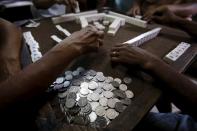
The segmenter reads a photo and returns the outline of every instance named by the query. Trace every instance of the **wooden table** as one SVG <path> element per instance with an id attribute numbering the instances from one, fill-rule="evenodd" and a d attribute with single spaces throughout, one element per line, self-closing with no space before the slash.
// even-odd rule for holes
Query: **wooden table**
<path id="1" fill-rule="evenodd" d="M 105 76 L 109 76 L 122 78 L 128 75 L 134 80 L 128 87 L 134 92 L 135 96 L 131 105 L 122 113 L 114 120 L 108 125 L 108 129 L 120 131 L 125 131 L 132 130 L 148 112 L 152 108 L 159 98 L 162 92 L 151 83 L 147 81 L 146 77 L 144 77 L 143 72 L 135 68 L 128 69 L 120 65 L 112 66 L 110 60 L 109 53 L 114 44 L 124 42 L 138 35 L 147 31 L 151 28 L 160 26 L 158 25 L 152 25 L 147 29 L 140 28 L 132 25 L 127 24 L 119 30 L 115 37 L 109 36 L 106 33 L 104 40 L 104 46 L 97 52 L 82 56 L 74 61 L 67 69 L 76 69 L 76 67 L 81 66 L 85 67 L 87 69 L 92 69 L 103 72 Z M 181 31 L 166 27 L 162 26 L 163 29 L 158 37 L 148 42 L 141 47 L 145 49 L 162 58 L 172 49 L 176 47 L 181 41 L 188 42 L 194 44 L 195 42 L 185 33 Z M 40 45 L 41 52 L 44 54 L 54 46 L 57 44 L 49 37 L 52 35 L 56 35 L 59 37 L 63 38 L 60 33 L 50 19 L 45 20 L 40 20 L 41 24 L 38 28 L 30 29 L 24 28 L 23 31 L 31 31 L 36 41 L 38 41 Z M 188 64 L 191 60 L 196 51 L 196 48 L 193 44 L 192 47 L 177 61 L 173 63 L 169 63 L 177 70 L 182 72 L 186 69 Z M 68 22 L 60 24 L 60 25 L 71 32 L 80 30 L 80 25 L 73 22 Z M 75 127 L 68 130 L 83 130 L 83 128 Z M 86 127 L 84 130 L 88 130 Z"/>

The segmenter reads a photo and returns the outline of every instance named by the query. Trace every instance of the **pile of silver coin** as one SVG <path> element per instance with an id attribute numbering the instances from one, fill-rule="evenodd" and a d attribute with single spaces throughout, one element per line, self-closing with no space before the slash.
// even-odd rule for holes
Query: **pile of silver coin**
<path id="1" fill-rule="evenodd" d="M 127 108 L 127 106 L 131 104 L 132 100 L 131 100 L 134 96 L 133 92 L 127 89 L 127 85 L 133 81 L 130 77 L 126 77 L 122 80 L 118 78 L 109 77 L 105 77 L 102 72 L 97 72 L 94 70 L 86 70 L 82 67 L 78 67 L 75 71 L 66 71 L 63 77 L 57 78 L 53 85 L 53 89 L 58 91 L 58 97 L 61 109 L 65 116 L 67 123 L 70 124 L 82 125 L 101 128 L 105 127 L 122 112 Z"/>

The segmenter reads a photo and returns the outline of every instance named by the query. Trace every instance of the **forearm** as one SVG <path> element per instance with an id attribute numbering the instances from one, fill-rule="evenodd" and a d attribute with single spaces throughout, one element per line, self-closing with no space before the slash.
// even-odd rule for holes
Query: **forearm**
<path id="1" fill-rule="evenodd" d="M 183 4 L 179 5 L 172 5 L 172 8 L 174 6 L 175 7 L 174 10 L 175 8 L 175 13 L 179 16 L 184 16 L 182 17 L 186 16 L 193 15 L 197 14 L 197 2 L 195 3 Z M 173 9 L 172 11 L 174 11 Z"/>
<path id="2" fill-rule="evenodd" d="M 163 62 L 159 61 L 158 61 L 147 69 L 150 72 L 157 78 L 163 82 L 167 85 L 165 89 L 163 90 L 167 91 L 168 95 L 172 97 L 173 102 L 182 110 L 186 110 L 191 113 L 192 113 L 197 110 L 197 89 L 197 85 L 196 85 L 193 83 L 186 77 L 179 73 L 173 69 L 168 65 Z"/>
<path id="3" fill-rule="evenodd" d="M 56 3 L 55 0 L 33 0 L 33 2 L 36 8 L 41 9 L 47 9 L 51 7 L 52 5 Z"/>
<path id="4" fill-rule="evenodd" d="M 0 84 L 1 91 L 0 94 L 0 109 L 4 108 L 14 103 L 22 100 L 26 100 L 46 90 L 49 86 L 55 79 L 65 68 L 70 62 L 80 54 L 77 49 L 72 46 L 68 46 L 63 49 L 60 45 L 58 45 L 55 47 L 45 55 L 38 61 L 37 62 L 30 65 L 26 68 L 14 76 L 11 77 L 4 82 Z"/>
<path id="5" fill-rule="evenodd" d="M 192 21 L 190 21 L 180 18 L 179 18 L 175 20 L 174 23 L 175 26 L 183 30 L 193 37 L 196 38 L 197 36 L 197 23 Z"/>

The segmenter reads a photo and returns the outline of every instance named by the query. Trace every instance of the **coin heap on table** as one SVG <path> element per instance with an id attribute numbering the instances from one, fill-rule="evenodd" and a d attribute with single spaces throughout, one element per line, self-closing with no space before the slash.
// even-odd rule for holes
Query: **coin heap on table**
<path id="1" fill-rule="evenodd" d="M 69 124 L 74 124 L 83 125 L 101 128 L 106 126 L 122 112 L 127 108 L 127 106 L 131 104 L 132 100 L 131 100 L 134 96 L 133 92 L 126 87 L 133 81 L 130 77 L 126 77 L 122 80 L 118 78 L 109 77 L 105 77 L 102 72 L 97 72 L 93 70 L 86 70 L 82 67 L 78 67 L 75 71 L 66 71 L 63 77 L 57 78 L 53 85 L 53 89 L 58 91 L 58 96 L 61 110 L 65 113 L 66 119 Z"/>

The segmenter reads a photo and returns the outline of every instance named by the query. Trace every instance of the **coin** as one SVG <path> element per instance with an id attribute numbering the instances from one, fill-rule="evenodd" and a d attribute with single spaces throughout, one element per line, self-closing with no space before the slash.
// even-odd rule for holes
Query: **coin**
<path id="1" fill-rule="evenodd" d="M 131 104 L 131 99 L 127 98 L 123 99 L 121 101 L 124 105 L 128 105 L 127 106 Z"/>
<path id="2" fill-rule="evenodd" d="M 66 75 L 65 80 L 69 81 L 73 79 L 73 77 L 70 73 L 69 75 Z"/>
<path id="3" fill-rule="evenodd" d="M 118 82 L 120 85 L 122 83 L 121 79 L 117 78 L 115 78 L 114 81 Z"/>
<path id="4" fill-rule="evenodd" d="M 77 70 L 79 73 L 82 73 L 86 70 L 82 67 L 78 67 Z"/>
<path id="5" fill-rule="evenodd" d="M 102 128 L 106 127 L 107 125 L 107 121 L 105 117 L 98 116 L 95 122 L 97 127 Z"/>
<path id="6" fill-rule="evenodd" d="M 89 102 L 92 102 L 91 95 L 93 94 L 91 93 L 87 95 L 87 98 Z"/>
<path id="7" fill-rule="evenodd" d="M 94 91 L 94 93 L 101 94 L 103 91 L 103 89 L 99 87 Z"/>
<path id="8" fill-rule="evenodd" d="M 69 113 L 72 115 L 78 114 L 81 109 L 79 106 L 75 106 L 69 110 Z"/>
<path id="9" fill-rule="evenodd" d="M 88 73 L 88 74 L 92 76 L 96 76 L 97 72 L 93 70 L 89 70 Z"/>
<path id="10" fill-rule="evenodd" d="M 53 88 L 55 90 L 61 90 L 59 89 L 63 88 L 64 85 L 62 84 L 55 84 Z"/>
<path id="11" fill-rule="evenodd" d="M 79 71 L 75 70 L 77 71 L 73 71 L 72 74 L 74 76 L 78 76 L 79 75 Z"/>
<path id="12" fill-rule="evenodd" d="M 105 81 L 105 77 L 102 75 L 97 75 L 96 77 L 98 81 L 102 82 Z"/>
<path id="13" fill-rule="evenodd" d="M 116 88 L 118 88 L 120 84 L 116 81 L 113 81 L 111 84 Z"/>
<path id="14" fill-rule="evenodd" d="M 124 83 L 129 84 L 133 81 L 132 80 L 130 77 L 126 77 L 124 78 L 123 79 Z"/>
<path id="15" fill-rule="evenodd" d="M 58 97 L 61 98 L 65 98 L 67 96 L 68 92 L 61 92 L 63 93 L 58 93 Z"/>
<path id="16" fill-rule="evenodd" d="M 111 120 L 115 119 L 118 115 L 118 113 L 113 109 L 108 109 L 106 112 L 107 119 L 108 118 Z"/>
<path id="17" fill-rule="evenodd" d="M 92 111 L 92 109 L 90 103 L 87 103 L 87 105 L 81 108 L 81 112 L 86 115 L 90 114 Z"/>
<path id="18" fill-rule="evenodd" d="M 99 99 L 99 102 L 101 106 L 107 106 L 108 99 L 104 97 L 103 97 Z"/>
<path id="19" fill-rule="evenodd" d="M 105 81 L 107 83 L 111 83 L 114 79 L 111 77 L 107 77 Z"/>
<path id="20" fill-rule="evenodd" d="M 67 71 L 64 73 L 66 77 L 66 75 L 71 75 L 72 73 L 72 71 Z"/>
<path id="21" fill-rule="evenodd" d="M 77 96 L 76 97 L 76 93 L 72 92 L 69 92 L 67 95 L 67 99 L 72 99 L 76 100 Z"/>
<path id="22" fill-rule="evenodd" d="M 114 89 L 112 88 L 114 87 L 110 84 L 104 84 L 103 89 L 107 91 Z"/>
<path id="23" fill-rule="evenodd" d="M 117 102 L 115 105 L 115 107 L 116 111 L 117 111 L 121 113 L 122 112 L 126 109 L 126 105 L 125 107 L 121 102 Z"/>
<path id="24" fill-rule="evenodd" d="M 97 118 L 97 116 L 95 112 L 92 112 L 89 114 L 90 122 L 95 122 L 95 121 Z"/>
<path id="25" fill-rule="evenodd" d="M 76 102 L 75 99 L 67 99 L 65 104 L 66 108 L 73 108 Z"/>
<path id="26" fill-rule="evenodd" d="M 98 89 L 98 84 L 94 81 L 92 81 L 90 82 L 88 87 L 90 88 L 88 89 L 95 90 L 97 87 Z"/>
<path id="27" fill-rule="evenodd" d="M 128 90 L 125 92 L 127 98 L 133 98 L 134 97 L 134 93 L 132 91 Z"/>
<path id="28" fill-rule="evenodd" d="M 120 90 L 114 90 L 113 92 L 115 96 L 115 97 L 122 98 L 122 99 L 126 98 L 126 96 L 125 92 L 124 92 Z"/>
<path id="29" fill-rule="evenodd" d="M 119 87 L 120 90 L 125 91 L 127 90 L 127 85 L 123 84 L 122 83 Z"/>
<path id="30" fill-rule="evenodd" d="M 113 93 L 110 91 L 104 91 L 103 93 L 104 97 L 109 98 L 113 97 Z"/>
<path id="31" fill-rule="evenodd" d="M 90 103 L 93 111 L 97 110 L 96 109 L 99 105 L 99 103 L 97 102 L 92 102 Z"/>
<path id="32" fill-rule="evenodd" d="M 69 87 L 70 83 L 69 81 L 65 81 L 63 85 L 65 87 Z"/>
<path id="33" fill-rule="evenodd" d="M 95 75 L 104 76 L 103 72 L 97 72 L 97 74 Z"/>
<path id="34" fill-rule="evenodd" d="M 83 98 L 83 97 L 79 99 L 78 104 L 80 107 L 83 107 L 87 105 L 88 103 L 88 102 L 87 98 Z"/>
<path id="35" fill-rule="evenodd" d="M 114 99 L 109 99 L 107 103 L 108 107 L 113 108 L 115 108 L 116 100 Z"/>
<path id="36" fill-rule="evenodd" d="M 81 88 L 80 90 L 80 94 L 84 95 L 85 96 L 89 94 L 89 92 L 88 88 Z"/>
<path id="37" fill-rule="evenodd" d="M 85 78 L 90 81 L 91 80 L 93 79 L 93 76 L 89 75 L 86 75 Z"/>
<path id="38" fill-rule="evenodd" d="M 104 116 L 105 114 L 105 108 L 102 106 L 98 106 L 97 108 L 96 106 L 95 113 L 99 116 Z"/>
<path id="39" fill-rule="evenodd" d="M 95 93 L 92 93 L 91 98 L 93 101 L 98 101 L 100 97 L 99 94 Z"/>
<path id="40" fill-rule="evenodd" d="M 70 86 L 69 90 L 67 91 L 72 92 L 76 93 L 79 92 L 80 88 L 79 86 Z"/>
<path id="41" fill-rule="evenodd" d="M 80 86 L 81 85 L 81 81 L 77 79 L 76 79 L 72 81 L 72 85 L 75 86 Z"/>
<path id="42" fill-rule="evenodd" d="M 60 84 L 64 82 L 64 77 L 60 77 L 56 79 L 55 83 Z"/>
<path id="43" fill-rule="evenodd" d="M 81 83 L 80 87 L 83 88 L 84 88 L 88 89 L 89 85 L 87 82 L 82 82 L 84 83 Z"/>

